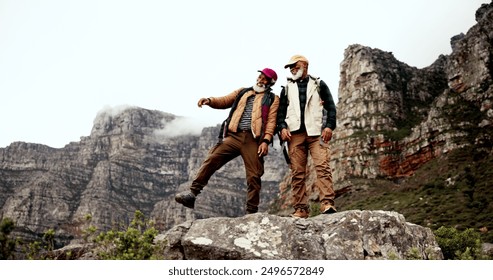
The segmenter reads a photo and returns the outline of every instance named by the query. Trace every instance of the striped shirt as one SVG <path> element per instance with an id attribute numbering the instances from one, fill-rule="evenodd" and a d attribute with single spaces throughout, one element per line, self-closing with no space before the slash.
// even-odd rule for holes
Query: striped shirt
<path id="1" fill-rule="evenodd" d="M 238 126 L 239 130 L 250 130 L 251 128 L 251 122 L 253 106 L 255 95 L 251 95 L 253 96 L 248 97 L 244 111 L 241 118 Z"/>

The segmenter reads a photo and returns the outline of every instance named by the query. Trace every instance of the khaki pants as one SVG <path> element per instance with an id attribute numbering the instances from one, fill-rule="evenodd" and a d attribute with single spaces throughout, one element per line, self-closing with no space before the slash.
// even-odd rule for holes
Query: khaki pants
<path id="1" fill-rule="evenodd" d="M 289 154 L 291 162 L 290 166 L 292 181 L 291 185 L 292 193 L 292 206 L 295 208 L 308 208 L 308 200 L 309 196 L 306 191 L 306 185 L 305 181 L 306 177 L 308 156 L 309 151 L 316 171 L 317 177 L 315 184 L 319 191 L 319 201 L 328 200 L 334 205 L 335 193 L 333 189 L 332 175 L 330 165 L 330 149 L 327 145 L 322 147 L 320 140 L 320 136 L 307 136 L 306 132 L 298 133 L 292 134 L 291 140 L 288 144 Z"/>
<path id="2" fill-rule="evenodd" d="M 251 131 L 243 131 L 245 132 L 232 133 L 230 132 L 227 137 L 223 139 L 223 142 L 216 145 L 210 150 L 208 156 L 200 168 L 190 188 L 193 194 L 199 194 L 206 185 L 213 174 L 228 162 L 240 155 L 242 158 L 245 166 L 247 186 L 246 211 L 249 213 L 257 212 L 260 199 L 261 181 L 261 177 L 264 172 L 264 158 L 258 156 L 258 145 L 257 140 L 253 138 Z"/>

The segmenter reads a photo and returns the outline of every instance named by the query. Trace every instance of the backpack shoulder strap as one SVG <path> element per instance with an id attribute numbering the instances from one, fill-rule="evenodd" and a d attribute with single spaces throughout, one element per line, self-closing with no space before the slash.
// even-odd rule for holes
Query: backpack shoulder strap
<path id="1" fill-rule="evenodd" d="M 320 89 L 320 81 L 321 81 L 320 77 L 316 77 L 309 75 L 310 79 L 314 80 L 316 85 L 316 88 L 320 98 L 320 99 L 323 104 L 323 100 L 321 95 L 320 94 L 321 90 Z M 322 129 L 325 128 L 326 124 L 327 124 L 328 114 L 327 110 L 324 107 L 323 111 L 322 122 Z"/>
<path id="2" fill-rule="evenodd" d="M 320 95 L 320 77 L 315 77 L 311 75 L 308 75 L 310 79 L 312 79 L 315 83 L 317 87 L 317 91 Z"/>
<path id="3" fill-rule="evenodd" d="M 268 116 L 270 108 L 270 107 L 273 103 L 275 99 L 275 94 L 271 91 L 270 87 L 266 93 L 264 93 L 264 94 L 261 105 L 261 118 L 262 116 L 261 134 L 259 139 L 261 142 L 265 135 L 265 128 L 268 120 Z"/>

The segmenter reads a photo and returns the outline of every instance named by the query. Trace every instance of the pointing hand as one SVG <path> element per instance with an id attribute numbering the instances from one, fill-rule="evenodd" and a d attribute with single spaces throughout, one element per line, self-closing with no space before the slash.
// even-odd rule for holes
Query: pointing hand
<path id="1" fill-rule="evenodd" d="M 200 98 L 198 102 L 198 107 L 200 107 L 201 109 L 202 105 L 209 105 L 210 101 L 210 99 L 208 98 Z"/>

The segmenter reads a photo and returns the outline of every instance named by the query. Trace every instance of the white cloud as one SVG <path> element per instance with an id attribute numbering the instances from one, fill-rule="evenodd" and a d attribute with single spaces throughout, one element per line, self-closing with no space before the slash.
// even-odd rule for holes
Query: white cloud
<path id="1" fill-rule="evenodd" d="M 136 108 L 136 106 L 127 105 L 123 105 L 113 106 L 105 105 L 97 114 L 97 116 L 103 115 L 103 114 L 109 117 L 113 117 L 120 114 L 124 111 L 132 108 Z"/>
<path id="2" fill-rule="evenodd" d="M 159 138 L 166 138 L 187 135 L 193 135 L 197 136 L 200 135 L 204 127 L 204 125 L 195 119 L 187 117 L 178 117 L 172 121 L 164 123 L 165 127 L 163 129 L 157 130 L 153 134 Z"/>

